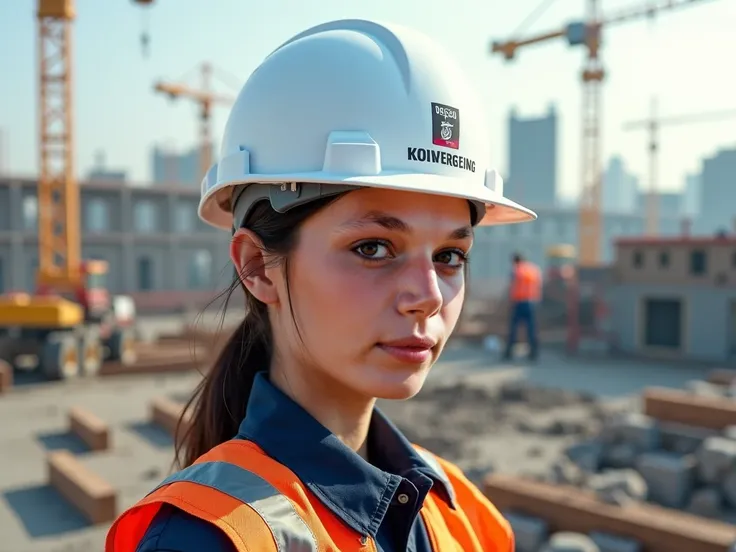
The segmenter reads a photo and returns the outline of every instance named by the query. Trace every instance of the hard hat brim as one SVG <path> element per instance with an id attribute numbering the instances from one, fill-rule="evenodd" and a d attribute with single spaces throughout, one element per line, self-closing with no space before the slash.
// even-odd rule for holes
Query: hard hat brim
<path id="1" fill-rule="evenodd" d="M 521 205 L 486 187 L 479 187 L 477 183 L 465 178 L 443 175 L 419 173 L 384 173 L 379 175 L 338 177 L 334 174 L 326 174 L 321 171 L 274 175 L 251 174 L 239 181 L 219 182 L 213 186 L 203 195 L 199 210 L 199 216 L 210 225 L 226 230 L 231 230 L 233 222 L 233 215 L 229 207 L 233 187 L 251 183 L 272 183 L 276 185 L 284 183 L 297 182 L 347 185 L 454 197 L 482 203 L 486 206 L 485 216 L 479 221 L 478 226 L 486 226 L 527 222 L 537 219 L 536 213 Z"/>

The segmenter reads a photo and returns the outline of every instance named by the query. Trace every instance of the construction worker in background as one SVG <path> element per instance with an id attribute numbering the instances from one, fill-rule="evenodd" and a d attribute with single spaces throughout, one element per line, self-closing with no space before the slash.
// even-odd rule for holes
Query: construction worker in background
<path id="1" fill-rule="evenodd" d="M 535 308 L 541 297 L 542 281 L 541 270 L 534 264 L 525 260 L 520 253 L 515 253 L 512 259 L 513 265 L 510 285 L 509 289 L 510 315 L 509 333 L 503 359 L 510 360 L 513 354 L 513 348 L 517 340 L 517 333 L 520 325 L 525 325 L 529 347 L 529 358 L 535 361 L 538 355 L 538 339 L 535 315 Z"/>
<path id="2" fill-rule="evenodd" d="M 432 40 L 410 29 L 358 20 L 343 20 L 312 27 L 289 40 L 265 59 L 245 84 L 226 123 L 220 162 L 203 179 L 199 216 L 207 223 L 232 233 L 226 242 L 238 274 L 232 289 L 243 288 L 247 313 L 187 406 L 189 428 L 176 446 L 181 469 L 117 519 L 107 535 L 106 552 L 223 552 L 316 551 L 513 552 L 515 543 L 509 524 L 458 467 L 413 444 L 375 407 L 375 399 L 407 399 L 418 393 L 457 321 L 464 301 L 466 260 L 472 244 L 474 225 L 534 220 L 536 214 L 504 197 L 501 178 L 485 162 L 489 148 L 481 103 L 456 63 Z"/>

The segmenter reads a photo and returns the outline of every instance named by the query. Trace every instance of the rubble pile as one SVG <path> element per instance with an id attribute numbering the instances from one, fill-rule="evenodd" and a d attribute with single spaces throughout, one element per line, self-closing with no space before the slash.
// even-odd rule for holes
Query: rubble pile
<path id="1" fill-rule="evenodd" d="M 503 381 L 487 384 L 468 378 L 459 382 L 429 381 L 417 396 L 408 401 L 379 401 L 379 406 L 401 429 L 410 440 L 457 464 L 471 480 L 480 483 L 484 475 L 497 469 L 505 473 L 540 474 L 546 472 L 549 464 L 569 445 L 596 434 L 611 409 L 600 404 L 591 395 L 544 388 L 519 380 Z"/>
<path id="2" fill-rule="evenodd" d="M 555 462 L 546 476 L 547 481 L 572 485 L 591 490 L 604 502 L 625 506 L 633 502 L 646 501 L 666 507 L 685 511 L 700 516 L 730 522 L 736 521 L 736 427 L 731 427 L 722 432 L 658 421 L 639 413 L 628 413 L 609 417 L 598 436 L 567 447 L 564 457 Z"/>
<path id="3" fill-rule="evenodd" d="M 642 552 L 642 545 L 635 540 L 608 533 L 596 531 L 586 534 L 570 532 L 561 532 L 551 533 L 548 525 L 543 519 L 512 513 L 505 513 L 506 517 L 512 526 L 515 534 L 516 544 L 515 552 Z"/>

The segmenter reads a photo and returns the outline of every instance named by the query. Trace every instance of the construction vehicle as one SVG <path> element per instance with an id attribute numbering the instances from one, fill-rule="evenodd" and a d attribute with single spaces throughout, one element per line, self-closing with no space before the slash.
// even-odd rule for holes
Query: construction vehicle
<path id="1" fill-rule="evenodd" d="M 80 213 L 80 195 L 73 164 L 74 132 L 72 102 L 71 26 L 75 16 L 74 2 L 70 0 L 38 0 L 37 8 L 39 49 L 40 165 L 38 188 L 39 220 L 38 236 L 39 258 L 35 294 L 15 293 L 0 297 L 0 358 L 18 369 L 28 356 L 35 357 L 35 368 L 47 379 L 65 379 L 79 375 L 95 375 L 104 360 L 119 361 L 125 364 L 135 361 L 131 324 L 118 324 L 106 285 L 107 263 L 99 260 L 83 261 L 81 256 Z"/>
<path id="2" fill-rule="evenodd" d="M 491 53 L 500 53 L 508 62 L 514 58 L 519 48 L 563 38 L 572 46 L 583 46 L 587 51 L 586 61 L 581 74 L 583 85 L 582 118 L 582 148 L 581 153 L 582 185 L 579 212 L 579 266 L 590 268 L 599 266 L 601 262 L 601 233 L 602 224 L 600 204 L 601 200 L 601 139 L 600 124 L 602 117 L 601 88 L 606 74 L 601 60 L 602 28 L 618 24 L 653 17 L 660 12 L 671 11 L 713 0 L 654 0 L 619 12 L 604 16 L 599 13 L 599 0 L 587 0 L 587 15 L 585 21 L 577 21 L 557 29 L 521 39 L 514 38 L 503 42 L 492 42 Z"/>

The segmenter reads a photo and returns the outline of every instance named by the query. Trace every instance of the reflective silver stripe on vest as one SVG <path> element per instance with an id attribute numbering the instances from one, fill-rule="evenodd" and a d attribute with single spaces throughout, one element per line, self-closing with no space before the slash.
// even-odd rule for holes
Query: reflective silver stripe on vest
<path id="1" fill-rule="evenodd" d="M 175 482 L 189 482 L 212 488 L 250 506 L 257 512 L 272 532 L 279 552 L 317 552 L 318 548 L 315 536 L 305 521 L 299 516 L 290 500 L 264 479 L 253 473 L 228 462 L 214 461 L 192 465 L 166 478 L 155 490 Z"/>
<path id="2" fill-rule="evenodd" d="M 433 454 L 423 449 L 419 449 L 415 448 L 415 449 L 426 463 L 433 469 L 446 486 L 450 494 L 450 498 L 454 503 L 456 499 L 454 489 L 449 478 L 444 470 Z"/>

